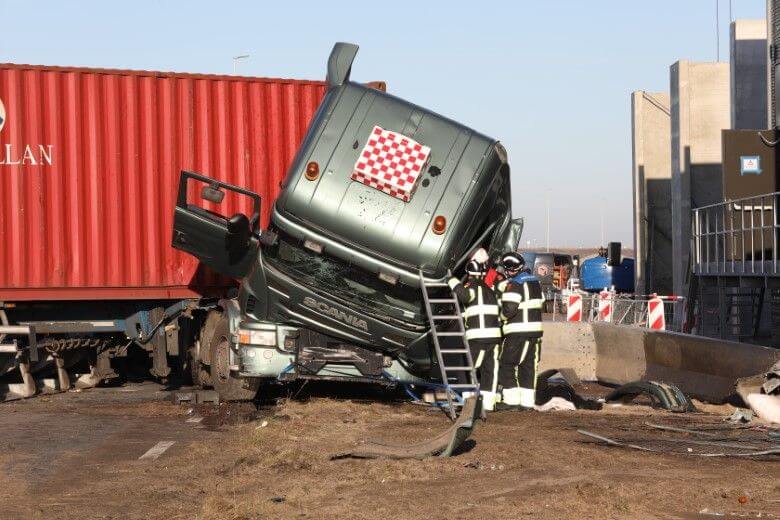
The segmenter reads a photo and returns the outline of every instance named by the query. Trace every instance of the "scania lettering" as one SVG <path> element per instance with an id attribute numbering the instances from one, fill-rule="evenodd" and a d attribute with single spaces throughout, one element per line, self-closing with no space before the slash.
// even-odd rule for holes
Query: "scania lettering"
<path id="1" fill-rule="evenodd" d="M 305 297 L 303 303 L 305 306 L 319 310 L 321 313 L 333 316 L 333 317 L 350 325 L 367 331 L 367 325 L 365 321 L 358 318 L 345 312 L 329 306 L 323 302 L 318 302 L 310 297 Z"/>

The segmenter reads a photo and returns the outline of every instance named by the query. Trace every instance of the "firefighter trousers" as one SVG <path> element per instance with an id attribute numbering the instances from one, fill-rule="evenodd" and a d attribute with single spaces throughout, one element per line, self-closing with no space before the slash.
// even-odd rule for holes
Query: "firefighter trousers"
<path id="1" fill-rule="evenodd" d="M 498 338 L 494 339 L 473 339 L 468 342 L 478 379 L 482 401 L 483 410 L 490 411 L 494 410 L 497 399 L 498 369 L 498 359 L 500 347 Z M 464 393 L 465 398 L 468 393 Z"/>
<path id="2" fill-rule="evenodd" d="M 529 408 L 535 406 L 535 394 L 537 370 L 541 352 L 541 335 L 517 334 L 507 334 L 504 339 L 500 356 L 498 375 L 498 382 L 502 388 L 502 401 L 508 405 L 518 405 Z"/>
<path id="3" fill-rule="evenodd" d="M 480 385 L 480 392 L 490 392 L 495 393 L 498 381 L 498 365 L 499 345 L 498 340 L 482 339 L 474 339 L 469 341 L 469 345 Z"/>

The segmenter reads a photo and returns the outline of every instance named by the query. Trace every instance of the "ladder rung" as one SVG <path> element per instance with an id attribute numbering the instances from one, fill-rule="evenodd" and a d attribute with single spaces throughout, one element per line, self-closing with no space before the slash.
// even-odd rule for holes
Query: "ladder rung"
<path id="1" fill-rule="evenodd" d="M 446 371 L 470 371 L 474 368 L 473 367 L 469 367 L 461 366 L 451 367 L 445 366 L 444 369 Z"/>
<path id="2" fill-rule="evenodd" d="M 433 321 L 434 320 L 440 320 L 438 321 L 444 320 L 461 319 L 461 317 L 457 315 L 439 315 L 437 316 L 436 315 L 432 316 Z"/>
<path id="3" fill-rule="evenodd" d="M 452 384 L 448 385 L 451 388 L 476 388 L 480 385 L 472 384 Z"/>
<path id="4" fill-rule="evenodd" d="M 457 300 L 453 299 L 440 298 L 436 298 L 434 299 L 429 299 L 430 304 L 431 303 L 436 303 L 440 304 L 445 303 L 453 304 L 457 303 Z"/>
<path id="5" fill-rule="evenodd" d="M 465 336 L 465 332 L 436 332 L 435 334 L 438 336 Z"/>
<path id="6" fill-rule="evenodd" d="M 440 353 L 445 354 L 464 354 L 470 351 L 463 349 L 443 349 L 445 350 L 440 350 Z"/>
<path id="7" fill-rule="evenodd" d="M 433 282 L 429 283 L 425 283 L 424 285 L 426 288 L 435 287 L 449 287 L 447 283 L 439 282 Z"/>

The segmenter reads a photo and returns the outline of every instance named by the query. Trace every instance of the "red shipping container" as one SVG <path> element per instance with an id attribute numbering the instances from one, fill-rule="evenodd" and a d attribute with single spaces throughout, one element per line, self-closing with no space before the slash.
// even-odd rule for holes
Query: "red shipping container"
<path id="1" fill-rule="evenodd" d="M 221 76 L 0 64 L 0 301 L 45 300 L 171 299 L 221 293 L 229 282 L 200 269 L 197 260 L 170 247 L 173 213 L 180 170 L 187 169 L 253 190 L 263 196 L 262 223 L 266 225 L 279 185 L 326 90 L 325 82 Z M 249 208 L 228 196 L 218 210 L 226 215 Z"/>

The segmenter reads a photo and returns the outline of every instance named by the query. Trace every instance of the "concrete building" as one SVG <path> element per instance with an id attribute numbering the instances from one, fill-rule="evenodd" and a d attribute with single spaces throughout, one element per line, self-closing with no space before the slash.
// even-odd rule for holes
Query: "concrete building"
<path id="1" fill-rule="evenodd" d="M 767 25 L 765 20 L 736 20 L 730 24 L 730 67 L 731 101 L 731 129 L 763 129 L 767 127 Z"/>
<path id="2" fill-rule="evenodd" d="M 673 290 L 676 295 L 686 295 L 687 287 L 691 233 L 691 208 L 722 201 L 722 157 L 721 130 L 731 126 L 729 74 L 729 63 L 696 63 L 679 60 L 670 67 L 671 118 L 672 208 Z"/>
<path id="3" fill-rule="evenodd" d="M 635 290 L 639 295 L 654 292 L 660 294 L 671 294 L 673 290 L 672 271 L 671 165 L 671 142 L 670 95 L 666 93 L 650 93 L 643 91 L 636 91 L 631 94 L 632 120 L 632 150 L 634 205 L 634 249 L 636 257 L 635 270 Z"/>
<path id="4" fill-rule="evenodd" d="M 767 89 L 768 123 L 765 128 L 776 128 L 777 116 L 777 105 L 775 101 L 776 95 L 776 82 L 777 68 L 780 63 L 780 57 L 777 52 L 772 53 L 768 49 L 780 49 L 780 0 L 767 0 Z"/>

